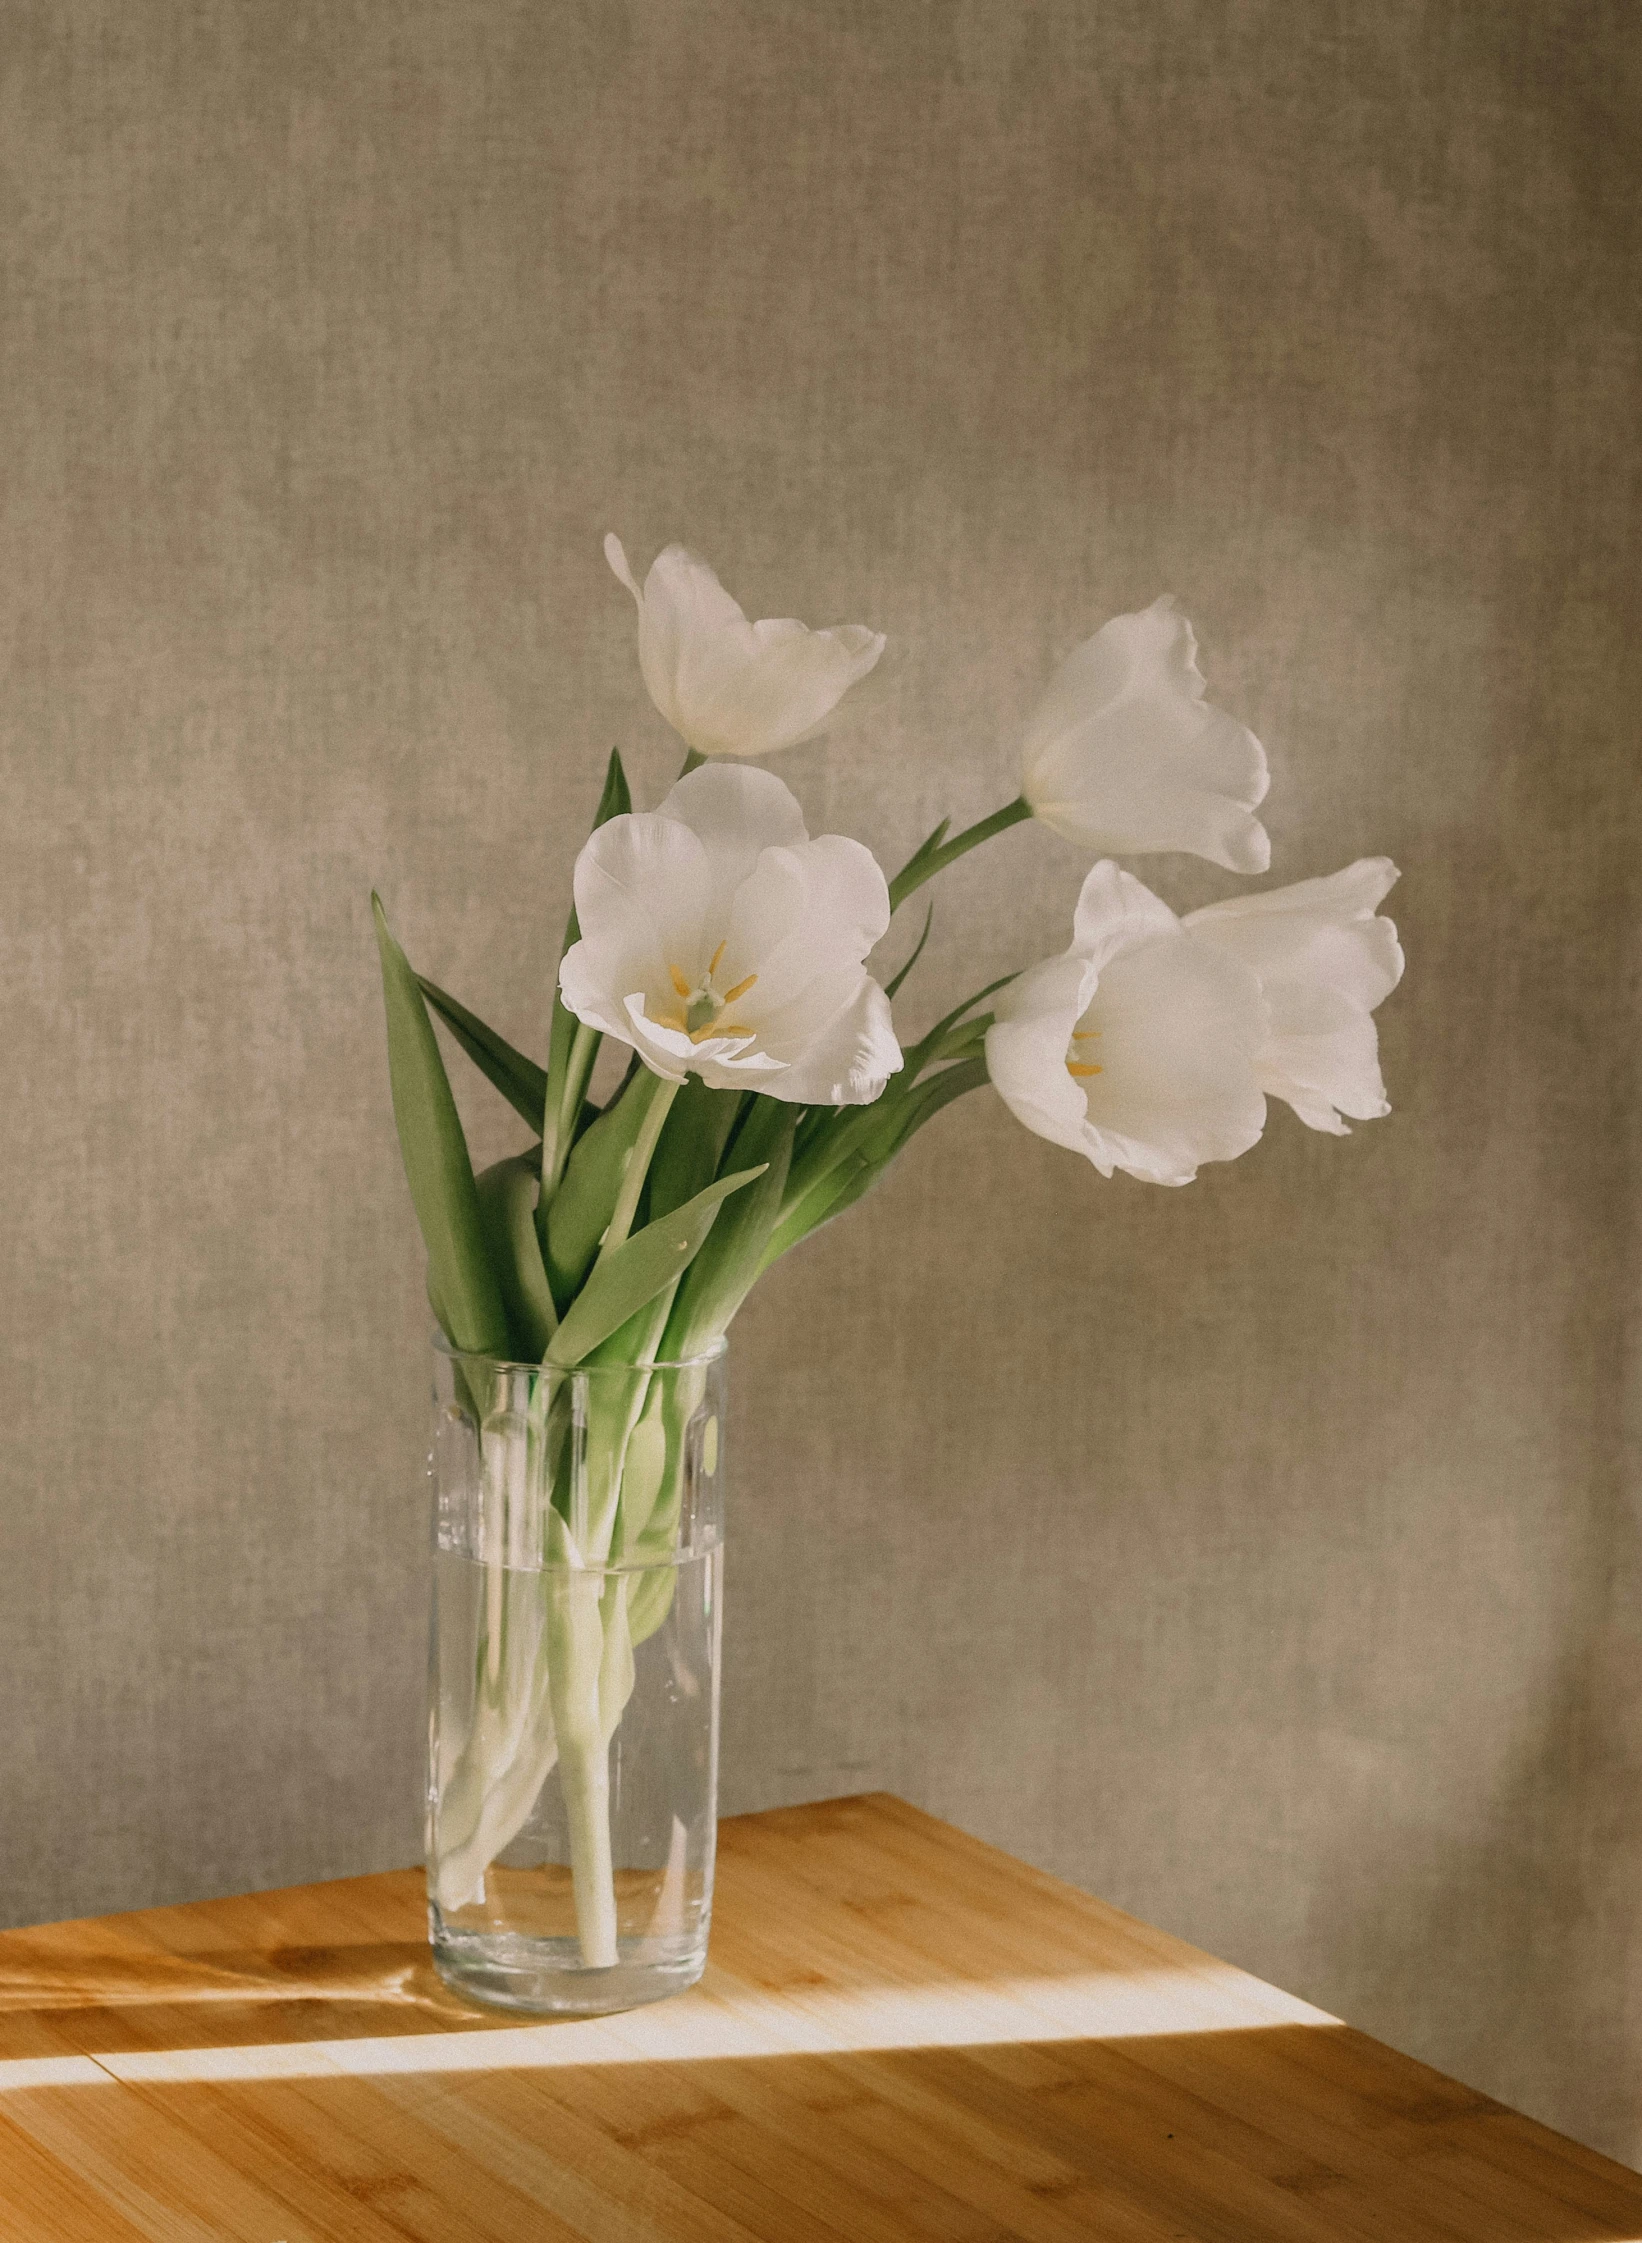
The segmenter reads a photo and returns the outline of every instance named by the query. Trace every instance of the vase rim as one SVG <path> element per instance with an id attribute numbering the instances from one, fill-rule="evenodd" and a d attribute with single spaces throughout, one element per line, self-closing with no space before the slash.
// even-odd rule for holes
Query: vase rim
<path id="1" fill-rule="evenodd" d="M 566 1368 L 457 1348 L 436 1325 L 431 1336 L 435 1353 L 463 1363 L 481 1363 L 500 1370 L 536 1373 L 546 1369 L 560 1369 L 563 1376 L 594 1376 L 643 1370 L 669 1371 L 700 1368 L 722 1359 L 728 1352 L 728 1339 L 721 1335 L 707 1348 L 687 1356 L 650 1359 L 635 1363 L 608 1362 L 598 1363 L 583 1362 Z"/>

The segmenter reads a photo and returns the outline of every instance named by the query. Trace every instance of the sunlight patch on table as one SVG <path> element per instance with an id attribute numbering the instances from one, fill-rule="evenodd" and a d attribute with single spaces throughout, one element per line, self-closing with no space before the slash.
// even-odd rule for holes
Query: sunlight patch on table
<path id="1" fill-rule="evenodd" d="M 89 2057 L 29 2058 L 0 2063 L 0 2091 L 112 2079 L 135 2084 L 544 2069 L 602 2065 L 1141 2038 L 1159 2035 L 1338 2023 L 1330 2015 L 1224 1965 L 1194 1968 L 1019 1977 L 935 1986 L 763 1989 L 714 1970 L 699 1989 L 676 2000 L 612 2017 L 460 2031 L 179 2050 L 120 2051 Z"/>

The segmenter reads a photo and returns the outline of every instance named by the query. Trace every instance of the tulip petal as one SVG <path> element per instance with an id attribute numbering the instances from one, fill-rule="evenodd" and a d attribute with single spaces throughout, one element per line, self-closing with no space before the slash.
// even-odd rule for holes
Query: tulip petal
<path id="1" fill-rule="evenodd" d="M 725 975 L 740 978 L 743 962 L 757 961 L 759 1016 L 786 1005 L 813 982 L 845 965 L 859 976 L 862 960 L 887 931 L 890 914 L 887 885 L 880 867 L 865 847 L 844 836 L 823 836 L 799 849 L 766 849 L 737 893 L 725 958 Z"/>
<path id="2" fill-rule="evenodd" d="M 713 867 L 706 847 L 687 824 L 655 812 L 620 815 L 597 829 L 584 846 L 575 867 L 574 892 L 581 937 L 561 962 L 560 983 L 567 1007 L 579 1017 L 628 1041 L 621 1008 L 627 992 L 640 989 L 659 1013 L 672 1004 L 671 965 L 688 964 L 700 954 L 714 896 Z"/>
<path id="3" fill-rule="evenodd" d="M 843 836 L 807 837 L 798 803 L 778 778 L 748 767 L 707 765 L 681 779 L 655 813 L 617 816 L 595 831 L 578 858 L 575 887 L 582 935 L 560 964 L 564 1004 L 580 1019 L 632 1046 L 654 1072 L 676 1082 L 693 1073 L 715 1088 L 753 1088 L 796 1103 L 840 1105 L 870 1101 L 902 1061 L 885 996 L 865 973 L 864 958 L 887 929 L 891 910 L 883 872 L 867 850 Z"/>
<path id="4" fill-rule="evenodd" d="M 658 807 L 657 815 L 675 820 L 695 835 L 705 852 L 709 868 L 711 940 L 715 944 L 727 931 L 735 897 L 766 849 L 800 847 L 809 841 L 801 809 L 791 791 L 773 774 L 753 767 L 720 763 L 704 765 L 678 780 Z"/>
<path id="5" fill-rule="evenodd" d="M 877 983 L 861 972 L 849 1001 L 810 1037 L 776 1082 L 764 1086 L 772 1095 L 806 1104 L 840 1106 L 872 1103 L 881 1093 L 891 1075 L 901 1069 L 904 1059 L 894 1031 L 889 1002 Z"/>
<path id="6" fill-rule="evenodd" d="M 643 603 L 643 594 L 632 572 L 621 539 L 614 533 L 607 533 L 603 543 L 603 549 L 608 564 L 618 579 L 629 591 L 642 613 Z"/>
<path id="7" fill-rule="evenodd" d="M 639 633 L 640 664 L 645 683 L 660 713 L 700 754 L 712 753 L 697 713 L 756 653 L 756 640 L 745 615 L 706 562 L 675 543 L 656 557 L 646 578 Z"/>
<path id="8" fill-rule="evenodd" d="M 1267 791 L 1269 775 L 1264 751 L 1253 733 L 1205 699 L 1192 626 L 1168 597 L 1137 614 L 1116 617 L 1067 656 L 1029 723 L 1023 745 L 1023 793 L 1039 820 L 1086 848 L 1125 854 L 1186 850 L 1238 872 L 1263 872 L 1271 861 L 1269 839 L 1253 812 Z"/>
<path id="9" fill-rule="evenodd" d="M 646 1064 L 669 1080 L 683 1081 L 688 1073 L 699 1074 L 712 1088 L 763 1089 L 770 1087 L 762 1078 L 782 1073 L 781 1061 L 756 1048 L 748 1036 L 712 1037 L 698 1041 L 685 1032 L 672 1029 L 648 1016 L 642 991 L 633 993 L 625 1001 L 623 1023 L 612 1031 L 639 1051 Z"/>
<path id="10" fill-rule="evenodd" d="M 1087 1134 L 1087 1099 L 1064 1065 L 1072 1032 L 1095 983 L 1095 971 L 1073 951 L 1035 964 L 1016 978 L 996 1004 L 994 1022 L 985 1039 L 988 1072 L 1008 1107 L 1029 1129 L 1051 1141 L 1095 1159 Z M 1101 1171 L 1109 1177 L 1113 1170 L 1108 1162 Z"/>
<path id="11" fill-rule="evenodd" d="M 1107 967 L 1084 1019 L 1098 1028 L 1101 1075 L 1086 1083 L 1088 1125 L 1097 1166 L 1107 1161 L 1142 1180 L 1175 1185 L 1192 1182 L 1201 1162 L 1236 1158 L 1259 1140 L 1265 1121 L 1265 1101 L 1253 1071 L 1268 1025 L 1258 980 L 1234 961 L 1179 932 L 1130 951 Z"/>
<path id="12" fill-rule="evenodd" d="M 1309 1126 L 1333 1134 L 1346 1134 L 1344 1117 L 1375 1119 L 1389 1113 L 1371 1013 L 1400 980 L 1404 961 L 1393 923 L 1374 911 L 1399 874 L 1388 858 L 1368 858 L 1333 874 L 1258 895 L 1234 898 L 1189 914 L 1186 924 L 1197 937 L 1214 943 L 1260 975 L 1273 1023 L 1258 1069 L 1264 1090 L 1288 1102 Z"/>
<path id="13" fill-rule="evenodd" d="M 656 556 L 640 592 L 619 540 L 612 534 L 605 539 L 606 560 L 639 604 L 639 664 L 655 707 L 693 750 L 706 757 L 758 757 L 791 745 L 819 728 L 846 691 L 875 665 L 885 645 L 882 635 L 854 624 L 813 631 L 794 619 L 766 619 L 752 624 L 706 562 L 675 543 Z"/>
<path id="14" fill-rule="evenodd" d="M 1257 976 L 1230 955 L 1194 940 L 1167 906 L 1131 876 L 1106 861 L 1092 868 L 1079 898 L 1072 949 L 1020 976 L 999 998 L 986 1052 L 992 1079 L 1016 1115 L 1039 1134 L 1083 1152 L 1105 1176 L 1120 1168 L 1144 1181 L 1175 1185 L 1190 1182 L 1203 1161 L 1235 1158 L 1260 1137 L 1266 1112 L 1254 1065 L 1268 1034 L 1268 1013 Z"/>
<path id="15" fill-rule="evenodd" d="M 722 664 L 710 687 L 705 685 L 689 712 L 701 753 L 724 755 L 767 754 L 800 742 L 823 724 L 846 692 L 875 666 L 886 642 L 882 636 L 855 625 L 811 631 L 800 623 L 765 621 L 752 626 L 757 644 L 753 659 Z"/>
<path id="16" fill-rule="evenodd" d="M 1180 923 L 1174 911 L 1140 881 L 1106 860 L 1095 865 L 1086 876 L 1074 913 L 1073 950 L 1101 970 L 1110 960 L 1152 938 L 1177 933 Z"/>

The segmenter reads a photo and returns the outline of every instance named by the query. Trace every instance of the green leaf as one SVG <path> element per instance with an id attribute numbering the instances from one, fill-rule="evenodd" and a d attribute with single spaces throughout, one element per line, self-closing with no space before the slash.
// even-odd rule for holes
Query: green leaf
<path id="1" fill-rule="evenodd" d="M 883 1168 L 858 1152 L 850 1154 L 827 1174 L 800 1203 L 788 1209 L 767 1240 L 760 1263 L 759 1275 L 792 1247 L 864 1195 L 880 1177 Z"/>
<path id="2" fill-rule="evenodd" d="M 827 1108 L 814 1113 L 801 1132 L 788 1180 L 787 1195 L 789 1207 L 807 1196 L 831 1170 L 850 1155 L 880 1123 L 884 1105 L 905 1095 L 902 1078 L 892 1078 L 892 1084 L 871 1107 Z"/>
<path id="3" fill-rule="evenodd" d="M 567 1305 L 585 1278 L 613 1214 L 626 1165 L 662 1078 L 645 1069 L 636 1075 L 575 1144 L 561 1182 L 545 1215 L 545 1261 L 556 1298 Z"/>
<path id="4" fill-rule="evenodd" d="M 781 1212 L 795 1132 L 802 1108 L 767 1097 L 755 1097 L 727 1156 L 741 1167 L 756 1161 L 765 1164 L 758 1183 L 726 1210 L 688 1273 L 669 1321 L 664 1345 L 667 1356 L 693 1356 L 723 1334 L 759 1275 L 768 1241 Z"/>
<path id="5" fill-rule="evenodd" d="M 751 1168 L 711 1185 L 681 1208 L 634 1233 L 624 1244 L 600 1260 L 558 1327 L 544 1360 L 560 1369 L 573 1367 L 684 1271 L 707 1238 L 724 1200 L 763 1174 L 762 1168 Z"/>
<path id="6" fill-rule="evenodd" d="M 762 1252 L 758 1275 L 803 1238 L 863 1197 L 915 1133 L 947 1105 L 989 1079 L 983 1057 L 946 1068 L 863 1111 L 871 1115 L 876 1128 L 862 1135 L 797 1198 L 790 1197 Z"/>
<path id="7" fill-rule="evenodd" d="M 516 1050 L 482 1020 L 425 977 L 417 977 L 423 995 L 476 1066 L 534 1130 L 540 1129 L 548 1075 L 540 1066 Z"/>
<path id="8" fill-rule="evenodd" d="M 577 1051 L 577 1032 L 581 1025 L 562 1002 L 555 972 L 550 1034 L 549 1060 L 542 1100 L 534 1116 L 527 1117 L 543 1135 L 543 1179 L 550 1197 L 560 1178 L 601 1039 L 596 1032 L 584 1032 Z M 631 812 L 631 795 L 618 749 L 612 750 L 592 832 L 614 817 Z M 561 958 L 580 939 L 579 920 L 573 905 L 568 916 Z"/>
<path id="9" fill-rule="evenodd" d="M 668 1354 L 662 1343 L 678 1287 L 678 1279 L 665 1286 L 611 1334 L 599 1343 L 583 1360 L 588 1364 L 609 1365 L 638 1365 Z"/>
<path id="10" fill-rule="evenodd" d="M 458 1349 L 491 1354 L 507 1347 L 507 1321 L 498 1285 L 488 1260 L 471 1162 L 441 1056 L 417 978 L 390 932 L 379 899 L 373 894 L 372 905 L 382 969 L 393 1107 L 406 1174 L 428 1255 L 430 1291 L 442 1308 L 447 1334 Z"/>
<path id="11" fill-rule="evenodd" d="M 489 1252 L 522 1361 L 540 1361 L 557 1326 L 557 1312 L 543 1264 L 533 1216 L 539 1189 L 539 1146 L 495 1164 L 477 1178 L 476 1189 Z"/>
<path id="12" fill-rule="evenodd" d="M 912 1088 L 889 1119 L 891 1129 L 884 1139 L 870 1142 L 865 1155 L 880 1173 L 904 1148 L 914 1134 L 957 1098 L 987 1084 L 990 1078 L 985 1058 L 977 1055 L 920 1082 Z"/>
<path id="13" fill-rule="evenodd" d="M 1000 977 L 962 1002 L 935 1024 L 917 1044 L 905 1052 L 907 1079 L 911 1079 L 944 1055 L 943 1047 L 956 1025 L 987 998 L 1019 977 L 1018 969 Z M 970 1022 L 968 1032 L 974 1032 L 980 1024 Z"/>
<path id="14" fill-rule="evenodd" d="M 631 797 L 619 750 L 613 748 L 609 759 L 603 788 L 593 823 L 593 831 L 614 817 L 631 813 Z"/>
<path id="15" fill-rule="evenodd" d="M 923 929 L 911 954 L 885 986 L 885 996 L 893 999 L 916 965 L 929 938 L 933 917 L 933 901 L 926 911 L 926 917 Z"/>
<path id="16" fill-rule="evenodd" d="M 698 1076 L 690 1076 L 677 1094 L 663 1130 L 649 1173 L 649 1205 L 652 1218 L 668 1213 L 684 1203 L 713 1180 L 732 1129 L 740 1118 L 746 1095 L 737 1091 L 712 1089 Z"/>
<path id="17" fill-rule="evenodd" d="M 917 1044 L 905 1048 L 905 1066 L 876 1101 L 865 1107 L 815 1110 L 801 1127 L 787 1183 L 788 1212 L 809 1197 L 833 1170 L 882 1135 L 885 1116 L 905 1112 L 908 1100 L 928 1085 L 927 1069 L 978 1057 L 989 1015 L 965 1022 L 964 1016 L 1017 976 L 1011 973 L 984 987 L 943 1017 Z"/>

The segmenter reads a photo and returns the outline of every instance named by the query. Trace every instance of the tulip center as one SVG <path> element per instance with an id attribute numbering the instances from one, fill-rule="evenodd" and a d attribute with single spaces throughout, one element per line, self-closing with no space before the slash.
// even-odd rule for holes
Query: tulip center
<path id="1" fill-rule="evenodd" d="M 1090 1058 L 1081 1057 L 1079 1047 L 1099 1039 L 1101 1032 L 1097 1029 L 1087 1029 L 1073 1032 L 1065 1064 L 1069 1074 L 1075 1078 L 1090 1078 L 1102 1073 L 1103 1069 Z"/>
<path id="2" fill-rule="evenodd" d="M 754 987 L 759 975 L 751 973 L 720 994 L 714 980 L 727 944 L 727 938 L 719 944 L 704 974 L 694 986 L 681 966 L 669 963 L 668 975 L 680 1003 L 678 1012 L 656 1016 L 659 1024 L 686 1033 L 694 1044 L 716 1036 L 752 1037 L 754 1029 L 722 1018 L 727 1009 Z"/>

